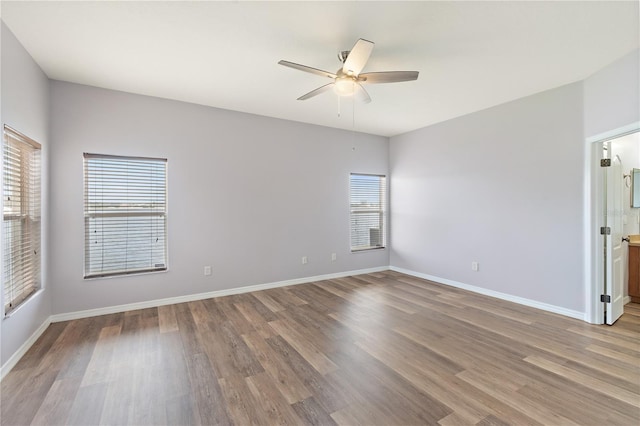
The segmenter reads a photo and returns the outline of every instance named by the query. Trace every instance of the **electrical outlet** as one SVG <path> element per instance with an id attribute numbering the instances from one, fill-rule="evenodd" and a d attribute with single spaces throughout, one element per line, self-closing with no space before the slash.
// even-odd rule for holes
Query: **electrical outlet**
<path id="1" fill-rule="evenodd" d="M 307 256 L 303 256 L 301 260 L 302 262 L 302 264 L 306 264 L 308 263 L 308 259 Z"/>
<path id="2" fill-rule="evenodd" d="M 204 266 L 204 274 L 205 276 L 209 276 L 212 275 L 212 267 L 210 266 Z"/>
<path id="3" fill-rule="evenodd" d="M 472 262 L 471 266 L 472 270 L 477 272 L 478 270 L 479 272 L 479 263 L 475 261 L 473 262 Z"/>
<path id="4" fill-rule="evenodd" d="M 337 257 L 336 253 L 332 253 L 331 256 L 331 261 L 336 261 Z"/>

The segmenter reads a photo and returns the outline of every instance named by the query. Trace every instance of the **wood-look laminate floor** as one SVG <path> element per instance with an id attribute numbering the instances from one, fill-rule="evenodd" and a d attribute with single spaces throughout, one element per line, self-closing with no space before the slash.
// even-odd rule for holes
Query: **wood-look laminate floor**
<path id="1" fill-rule="evenodd" d="M 594 325 L 391 272 L 384 272 L 52 324 L 2 383 L 1 408 L 2 424 L 156 425 L 231 424 L 403 425 L 408 424 L 470 425 L 538 424 L 557 425 L 640 425 L 640 305 L 627 304 L 624 316 L 612 327 Z"/>

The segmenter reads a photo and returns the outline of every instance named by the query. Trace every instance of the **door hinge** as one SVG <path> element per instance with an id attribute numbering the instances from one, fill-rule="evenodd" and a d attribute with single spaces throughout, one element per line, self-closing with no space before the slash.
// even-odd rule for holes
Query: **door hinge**
<path id="1" fill-rule="evenodd" d="M 600 234 L 603 235 L 610 235 L 611 233 L 611 228 L 609 227 L 601 227 L 600 230 Z"/>
<path id="2" fill-rule="evenodd" d="M 600 166 L 603 167 L 610 167 L 611 165 L 611 159 L 601 159 L 600 162 Z"/>
<path id="3" fill-rule="evenodd" d="M 611 303 L 611 296 L 609 295 L 602 294 L 600 297 L 600 301 L 603 303 Z"/>

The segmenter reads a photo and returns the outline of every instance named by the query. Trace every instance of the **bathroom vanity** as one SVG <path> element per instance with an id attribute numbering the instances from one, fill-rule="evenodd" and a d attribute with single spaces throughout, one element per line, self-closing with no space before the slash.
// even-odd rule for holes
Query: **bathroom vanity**
<path id="1" fill-rule="evenodd" d="M 640 303 L 640 239 L 635 239 L 631 238 L 628 246 L 628 292 L 632 302 Z"/>

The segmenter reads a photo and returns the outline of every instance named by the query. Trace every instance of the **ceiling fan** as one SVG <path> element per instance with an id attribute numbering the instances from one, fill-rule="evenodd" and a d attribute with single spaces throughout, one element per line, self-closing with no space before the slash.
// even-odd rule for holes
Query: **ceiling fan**
<path id="1" fill-rule="evenodd" d="M 374 43 L 364 39 L 359 39 L 350 51 L 342 51 L 338 56 L 343 66 L 334 73 L 287 61 L 281 60 L 278 64 L 302 71 L 329 78 L 334 81 L 301 96 L 297 100 L 306 100 L 332 89 L 340 96 L 347 96 L 354 95 L 366 103 L 372 100 L 362 84 L 375 84 L 399 82 L 417 80 L 419 71 L 394 71 L 361 73 L 365 66 L 374 47 Z"/>

